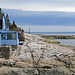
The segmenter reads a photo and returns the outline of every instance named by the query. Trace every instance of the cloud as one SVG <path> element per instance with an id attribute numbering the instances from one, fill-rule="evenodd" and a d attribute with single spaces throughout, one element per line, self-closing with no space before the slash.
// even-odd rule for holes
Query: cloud
<path id="1" fill-rule="evenodd" d="M 4 14 L 9 14 L 10 21 L 11 21 L 15 20 L 17 25 L 22 28 L 26 31 L 28 31 L 29 27 L 31 28 L 31 32 L 46 32 L 44 31 L 49 32 L 68 32 L 73 31 L 74 33 L 75 29 L 75 13 L 73 12 L 62 12 L 50 11 L 46 12 L 48 11 L 40 11 L 42 12 L 36 11 L 21 11 L 22 19 L 20 19 L 20 10 L 12 10 L 8 9 L 4 9 L 2 10 L 6 13 Z M 21 25 L 20 20 L 22 20 L 22 24 Z"/>
<path id="2" fill-rule="evenodd" d="M 61 26 L 63 25 L 66 26 L 64 25 L 68 26 L 73 25 L 74 27 L 75 23 L 75 13 L 73 12 L 62 12 L 50 11 L 46 12 L 48 11 L 40 11 L 42 12 L 34 11 L 21 11 L 21 17 L 20 14 L 20 10 L 13 10 L 3 9 L 3 11 L 7 14 L 9 14 L 9 17 L 12 24 L 13 19 L 14 20 L 15 20 L 17 25 L 21 24 L 20 23 L 20 21 L 21 21 L 23 25 L 36 25 L 34 26 L 39 25 L 39 26 L 42 25 L 60 25 Z"/>
<path id="3" fill-rule="evenodd" d="M 75 12 L 74 8 L 75 10 L 75 0 L 0 0 L 0 7 L 4 8 L 13 9 L 20 9 L 21 7 L 22 10 L 29 11 L 62 11 L 71 12 Z"/>

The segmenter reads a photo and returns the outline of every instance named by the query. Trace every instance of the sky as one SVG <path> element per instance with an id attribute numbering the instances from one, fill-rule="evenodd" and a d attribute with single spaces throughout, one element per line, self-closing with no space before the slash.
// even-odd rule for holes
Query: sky
<path id="1" fill-rule="evenodd" d="M 29 11 L 62 11 L 71 12 L 75 12 L 75 0 L 0 0 L 0 7 L 10 9 L 20 9 L 21 7 L 22 10 Z"/>
<path id="2" fill-rule="evenodd" d="M 12 23 L 13 20 L 15 20 L 17 25 L 20 27 L 21 27 L 26 31 L 28 31 L 29 26 L 30 27 L 32 32 L 63 32 L 67 31 L 65 32 L 75 31 L 75 0 L 0 0 L 0 6 L 6 14 L 8 13 Z M 20 15 L 20 8 L 21 10 L 21 18 Z M 22 21 L 19 19 L 22 18 Z"/>

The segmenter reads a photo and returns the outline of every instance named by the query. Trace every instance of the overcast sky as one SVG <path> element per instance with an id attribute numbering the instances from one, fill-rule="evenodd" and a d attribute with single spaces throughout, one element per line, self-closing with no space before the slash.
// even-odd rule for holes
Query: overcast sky
<path id="1" fill-rule="evenodd" d="M 74 22 L 75 18 L 75 0 L 0 0 L 0 7 L 6 9 L 8 10 L 6 12 L 5 10 L 5 13 L 8 13 L 11 19 L 16 21 L 17 22 L 18 26 L 22 27 L 26 30 L 29 28 L 27 27 L 31 27 L 31 31 L 36 32 L 40 31 L 42 32 L 49 31 L 47 32 L 53 31 L 51 32 L 55 31 L 53 32 L 57 31 L 58 32 L 71 31 L 75 31 L 75 20 Z M 23 13 L 22 16 L 23 21 L 22 22 L 23 26 L 18 25 L 21 24 L 18 22 L 20 22 L 19 17 L 20 19 L 20 13 L 10 10 L 7 9 L 14 9 L 19 10 L 21 9 L 22 13 Z M 26 13 L 24 15 L 24 11 L 27 12 L 25 11 L 29 11 L 29 12 L 28 14 L 28 12 Z M 33 11 L 33 12 L 30 12 L 31 11 Z M 35 13 L 34 11 L 36 11 Z M 41 14 L 40 12 L 41 10 Z"/>
<path id="2" fill-rule="evenodd" d="M 22 10 L 35 11 L 62 11 L 71 12 L 75 12 L 75 0 L 0 0 L 0 7 L 10 9 L 20 9 L 21 7 Z"/>

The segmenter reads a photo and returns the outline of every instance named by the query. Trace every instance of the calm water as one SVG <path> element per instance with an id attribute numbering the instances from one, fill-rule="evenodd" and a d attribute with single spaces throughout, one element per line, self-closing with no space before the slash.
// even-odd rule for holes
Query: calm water
<path id="1" fill-rule="evenodd" d="M 75 35 L 75 32 L 30 32 L 33 34 L 40 34 L 53 35 Z M 54 39 L 54 40 L 58 41 L 63 44 L 68 45 L 70 45 L 75 46 L 75 39 Z"/>
<path id="2" fill-rule="evenodd" d="M 31 32 L 31 34 L 41 34 L 52 35 L 75 35 L 75 32 Z"/>
<path id="3" fill-rule="evenodd" d="M 53 39 L 57 41 L 58 41 L 63 44 L 68 45 L 75 46 L 75 39 Z"/>

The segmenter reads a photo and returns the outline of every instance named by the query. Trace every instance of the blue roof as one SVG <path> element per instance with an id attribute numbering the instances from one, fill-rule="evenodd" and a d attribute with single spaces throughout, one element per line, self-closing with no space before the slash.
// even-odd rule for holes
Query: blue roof
<path id="1" fill-rule="evenodd" d="M 17 33 L 15 32 L 19 33 L 17 31 L 13 31 L 5 30 L 0 30 L 0 33 Z"/>

